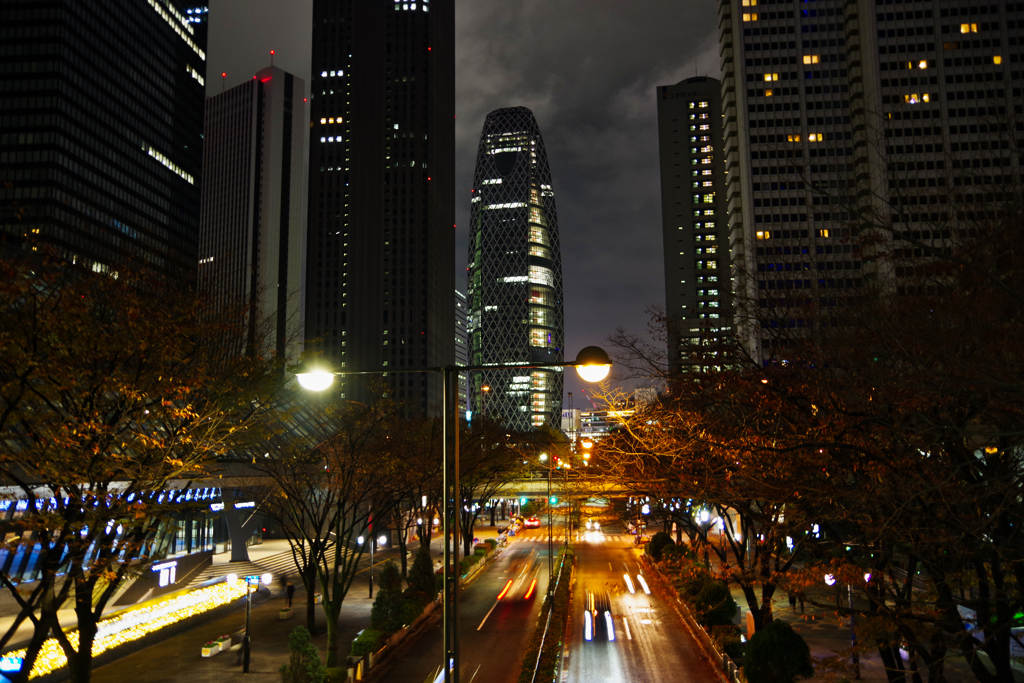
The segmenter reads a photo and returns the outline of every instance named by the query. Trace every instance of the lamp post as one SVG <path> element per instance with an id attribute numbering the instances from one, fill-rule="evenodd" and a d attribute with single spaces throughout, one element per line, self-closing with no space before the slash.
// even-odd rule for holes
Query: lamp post
<path id="1" fill-rule="evenodd" d="M 486 383 L 480 386 L 481 392 L 481 413 L 482 417 L 486 418 L 486 402 L 487 397 L 491 390 L 491 386 Z"/>
<path id="2" fill-rule="evenodd" d="M 251 642 L 250 637 L 251 611 L 251 594 L 254 586 L 258 589 L 259 583 L 269 586 L 272 580 L 272 574 L 266 573 L 261 576 L 257 575 L 247 576 L 243 578 L 246 583 L 246 603 L 245 632 L 242 643 L 243 653 L 243 673 L 249 672 Z M 238 578 L 236 574 L 229 574 L 224 578 L 228 584 L 236 582 Z"/>
<path id="3" fill-rule="evenodd" d="M 852 661 L 855 674 L 855 680 L 860 680 L 859 656 L 856 650 L 855 615 L 853 606 L 852 585 L 847 584 L 848 594 L 848 604 L 850 612 L 850 633 L 851 639 Z M 825 574 L 824 579 L 826 585 L 831 586 L 835 585 L 836 581 L 836 577 L 832 574 Z M 868 572 L 864 577 L 866 583 L 870 582 L 871 576 Z"/>
<path id="4" fill-rule="evenodd" d="M 553 464 L 547 453 L 541 453 L 539 459 L 543 462 L 548 462 L 547 485 L 547 512 L 548 522 L 547 526 L 548 564 L 548 594 L 550 600 L 553 590 L 552 578 L 553 574 L 553 550 L 552 527 L 552 506 L 553 508 L 551 488 Z"/>
<path id="5" fill-rule="evenodd" d="M 612 363 L 607 353 L 599 347 L 590 346 L 580 350 L 574 362 L 526 364 L 500 364 L 469 366 L 452 365 L 414 370 L 390 370 L 338 372 L 323 363 L 307 360 L 290 369 L 304 388 L 314 391 L 325 391 L 332 383 L 335 375 L 382 375 L 390 372 L 405 373 L 436 372 L 443 374 L 444 387 L 442 408 L 443 424 L 443 480 L 445 505 L 452 504 L 451 515 L 443 514 L 444 555 L 443 582 L 444 659 L 442 665 L 445 683 L 459 683 L 459 634 L 458 629 L 459 597 L 458 553 L 461 500 L 460 484 L 457 379 L 458 373 L 491 370 L 520 370 L 559 367 L 575 367 L 583 381 L 598 382 L 608 376 Z M 452 540 L 451 549 L 448 542 L 450 536 Z"/>

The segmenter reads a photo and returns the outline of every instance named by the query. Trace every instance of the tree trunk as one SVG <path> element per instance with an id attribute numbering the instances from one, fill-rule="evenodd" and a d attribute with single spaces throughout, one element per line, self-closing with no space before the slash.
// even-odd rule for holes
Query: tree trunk
<path id="1" fill-rule="evenodd" d="M 338 650 L 338 621 L 340 610 L 340 603 L 335 609 L 334 605 L 328 606 L 325 600 L 325 612 L 327 616 L 327 659 L 326 666 L 329 668 L 337 667 L 339 659 Z"/>
<path id="2" fill-rule="evenodd" d="M 27 683 L 28 677 L 42 647 L 47 639 L 52 628 L 56 629 L 60 627 L 53 615 L 41 614 L 39 620 L 35 625 L 26 653 L 22 670 L 16 674 L 7 674 L 12 683 Z"/>
<path id="3" fill-rule="evenodd" d="M 66 652 L 71 683 L 89 683 L 91 676 L 93 661 L 92 648 L 97 631 L 95 618 L 90 608 L 88 616 L 84 617 L 84 624 L 82 614 L 78 615 L 79 626 L 78 630 L 79 638 L 78 648 L 76 652 Z"/>
<path id="4" fill-rule="evenodd" d="M 306 613 L 307 629 L 311 635 L 315 635 L 316 631 L 315 602 L 316 576 L 316 565 L 311 562 L 302 576 L 302 580 L 306 590 Z"/>

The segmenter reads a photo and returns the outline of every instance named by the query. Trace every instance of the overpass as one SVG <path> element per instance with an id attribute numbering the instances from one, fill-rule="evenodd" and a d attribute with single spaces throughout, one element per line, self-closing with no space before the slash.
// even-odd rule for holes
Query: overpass
<path id="1" fill-rule="evenodd" d="M 597 478 L 579 477 L 573 477 L 567 480 L 562 477 L 557 476 L 551 478 L 551 491 L 561 496 L 582 497 L 610 497 L 630 495 L 635 494 L 635 490 L 621 485 Z M 543 498 L 547 496 L 548 490 L 548 478 L 544 476 L 535 478 L 515 480 L 504 485 L 496 492 L 495 497 L 538 497 Z"/>

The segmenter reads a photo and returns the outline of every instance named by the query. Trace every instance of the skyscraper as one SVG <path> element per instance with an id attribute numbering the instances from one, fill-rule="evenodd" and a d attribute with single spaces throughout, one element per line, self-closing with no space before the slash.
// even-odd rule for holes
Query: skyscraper
<path id="1" fill-rule="evenodd" d="M 108 3 L 94 0 L 58 0 L 48 3 L 6 2 L 0 5 L 0 67 L 4 74 L 4 91 L 0 99 L 0 220 L 3 232 L 16 239 L 31 236 L 56 246 L 68 259 L 102 271 L 130 258 L 151 268 L 192 279 L 195 274 L 197 258 L 206 40 L 206 24 L 192 20 L 205 15 L 205 8 L 194 9 L 192 15 L 176 0 Z"/>
<path id="2" fill-rule="evenodd" d="M 545 147 L 534 114 L 524 106 L 495 110 L 486 117 L 478 151 L 472 197 L 469 255 L 470 364 L 530 364 L 563 361 L 563 317 L 561 265 L 555 200 Z M 479 398 L 483 383 L 492 387 L 486 405 L 487 414 L 503 421 L 509 428 L 523 430 L 547 424 L 558 428 L 564 382 L 561 368 L 483 371 L 471 374 L 469 395 Z"/>
<path id="3" fill-rule="evenodd" d="M 810 327 L 870 281 L 899 293 L 913 286 L 915 266 L 937 251 L 949 249 L 951 238 L 1000 206 L 1016 163 L 1009 135 L 1022 110 L 1010 81 L 1020 82 L 1018 55 L 1010 50 L 1024 39 L 1024 4 L 939 0 L 911 3 L 825 0 L 813 3 L 721 0 L 719 7 L 723 77 L 722 90 L 728 177 L 727 196 L 733 261 L 745 275 L 736 279 L 737 297 L 751 314 L 736 324 L 751 353 L 765 361 L 785 356 L 775 330 Z"/>
<path id="4" fill-rule="evenodd" d="M 669 370 L 674 373 L 696 366 L 706 370 L 721 366 L 721 338 L 731 331 L 729 314 L 730 268 L 727 216 L 724 210 L 725 168 L 722 146 L 721 85 L 717 78 L 693 77 L 674 85 L 657 87 L 658 125 L 659 139 Z"/>
<path id="5" fill-rule="evenodd" d="M 432 0 L 412 3 L 383 0 L 313 0 L 313 28 L 306 323 L 307 339 L 317 339 L 326 359 L 347 370 L 411 369 L 453 364 L 454 358 L 454 0 Z M 443 387 L 436 373 L 422 374 L 389 374 L 385 378 L 396 396 L 424 415 L 440 410 Z M 352 379 L 340 391 L 349 399 L 362 397 L 359 381 Z"/>
<path id="6" fill-rule="evenodd" d="M 271 344 L 266 350 L 296 363 L 302 344 L 302 272 L 305 243 L 305 195 L 307 114 L 303 81 L 273 66 L 259 71 L 253 79 L 207 100 L 204 137 L 200 261 L 200 279 L 225 301 L 247 302 L 252 312 L 249 322 L 250 345 L 262 337 Z"/>
<path id="7" fill-rule="evenodd" d="M 460 291 L 456 290 L 455 339 L 455 364 L 464 367 L 468 365 L 469 352 L 468 347 L 468 303 L 466 295 Z M 466 372 L 460 372 L 458 382 L 458 404 L 460 413 L 464 414 L 469 407 L 468 398 L 468 378 Z"/>

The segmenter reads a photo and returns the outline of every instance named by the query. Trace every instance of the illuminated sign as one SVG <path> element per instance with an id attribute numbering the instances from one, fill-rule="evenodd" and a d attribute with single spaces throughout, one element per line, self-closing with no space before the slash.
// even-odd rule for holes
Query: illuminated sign
<path id="1" fill-rule="evenodd" d="M 159 587 L 165 587 L 169 585 L 173 585 L 176 581 L 176 560 L 159 564 L 154 564 L 151 568 L 152 571 L 160 573 L 159 582 Z"/>
<path id="2" fill-rule="evenodd" d="M 0 657 L 0 672 L 20 672 L 24 661 L 22 657 L 9 656 Z"/>

